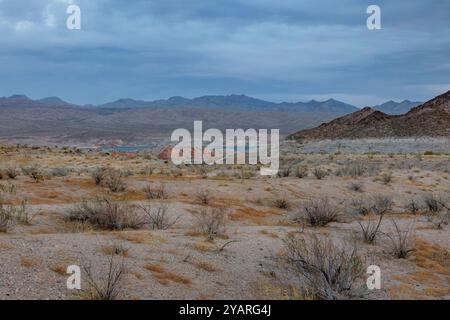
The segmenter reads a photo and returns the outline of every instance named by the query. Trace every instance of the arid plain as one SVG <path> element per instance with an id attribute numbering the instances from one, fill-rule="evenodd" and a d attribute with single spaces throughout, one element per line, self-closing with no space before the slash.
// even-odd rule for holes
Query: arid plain
<path id="1" fill-rule="evenodd" d="M 90 151 L 69 147 L 35 147 L 3 145 L 0 150 L 1 187 L 0 224 L 0 299 L 9 299 L 337 299 L 450 299 L 450 239 L 449 235 L 450 153 L 448 140 L 430 140 L 410 144 L 425 146 L 422 150 L 391 151 L 390 146 L 408 146 L 408 141 L 375 141 L 382 149 L 358 150 L 358 142 L 303 145 L 292 142 L 282 143 L 280 172 L 277 177 L 261 177 L 257 166 L 173 166 L 170 161 L 158 160 L 157 151 L 133 154 Z M 67 290 L 68 265 L 78 265 L 83 271 L 81 290 Z M 381 289 L 367 290 L 367 267 L 371 265 L 379 266 L 381 273 Z M 371 144 L 366 141 L 360 144 L 366 147 Z"/>

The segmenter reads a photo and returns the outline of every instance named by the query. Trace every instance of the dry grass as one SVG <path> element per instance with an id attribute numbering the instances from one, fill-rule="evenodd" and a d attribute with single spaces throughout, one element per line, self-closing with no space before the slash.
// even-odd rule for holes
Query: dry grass
<path id="1" fill-rule="evenodd" d="M 215 250 L 215 248 L 210 242 L 204 241 L 199 241 L 192 244 L 192 248 L 197 251 L 205 253 L 205 252 L 209 252 Z"/>
<path id="2" fill-rule="evenodd" d="M 157 244 L 166 243 L 167 241 L 163 238 L 159 236 L 155 235 L 150 232 L 146 231 L 124 231 L 120 232 L 114 232 L 114 234 L 113 234 L 117 239 L 124 240 L 135 243 L 140 244 L 148 244 L 153 245 Z"/>
<path id="3" fill-rule="evenodd" d="M 193 261 L 192 264 L 196 267 L 200 269 L 204 270 L 208 272 L 215 272 L 219 270 L 217 267 L 210 263 L 206 261 Z"/>
<path id="4" fill-rule="evenodd" d="M 402 282 L 402 284 L 394 286 L 390 289 L 390 294 L 393 299 L 430 299 L 443 298 L 450 294 L 450 287 L 446 284 L 450 283 L 450 252 L 446 249 L 436 244 L 431 244 L 423 240 L 416 240 L 416 250 L 412 256 L 411 260 L 423 270 L 406 274 L 393 276 L 393 279 Z"/>
<path id="5" fill-rule="evenodd" d="M 276 234 L 270 231 L 263 229 L 265 230 L 261 230 L 260 233 L 269 237 L 274 238 L 278 238 L 280 237 Z"/>
<path id="6" fill-rule="evenodd" d="M 107 255 L 120 255 L 124 257 L 129 257 L 129 248 L 123 246 L 119 244 L 112 244 L 114 245 L 101 246 L 98 250 L 103 253 Z"/>
<path id="7" fill-rule="evenodd" d="M 172 282 L 189 286 L 192 284 L 192 279 L 174 272 L 168 271 L 161 265 L 159 264 L 148 264 L 144 266 L 144 268 L 152 272 L 153 276 L 157 279 L 158 282 L 164 285 L 166 285 Z"/>
<path id="8" fill-rule="evenodd" d="M 422 240 L 416 240 L 416 249 L 412 258 L 413 261 L 420 267 L 438 274 L 441 274 L 450 277 L 450 251 L 436 244 L 431 244 L 426 242 Z"/>
<path id="9" fill-rule="evenodd" d="M 62 276 L 66 276 L 67 274 L 67 265 L 63 264 L 57 264 L 55 265 L 50 267 L 50 271 L 51 270 L 56 273 Z"/>
<path id="10" fill-rule="evenodd" d="M 4 250 L 13 249 L 14 247 L 13 245 L 8 243 L 0 242 L 0 250 Z"/>
<path id="11" fill-rule="evenodd" d="M 239 207 L 239 208 L 235 210 L 231 213 L 229 217 L 231 221 L 242 221 L 247 220 L 252 222 L 257 225 L 262 225 L 267 223 L 267 218 L 269 217 L 277 214 L 278 213 L 273 210 L 260 210 L 249 207 Z"/>
<path id="12" fill-rule="evenodd" d="M 40 262 L 37 258 L 27 257 L 21 257 L 20 263 L 22 267 L 28 268 L 32 268 L 38 266 Z"/>

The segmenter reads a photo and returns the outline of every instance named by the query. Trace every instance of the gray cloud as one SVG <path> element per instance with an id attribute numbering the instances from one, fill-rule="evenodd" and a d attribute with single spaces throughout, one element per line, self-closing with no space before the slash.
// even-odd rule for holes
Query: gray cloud
<path id="1" fill-rule="evenodd" d="M 450 24 L 448 20 L 449 1 L 399 0 L 381 1 L 383 30 L 370 32 L 365 28 L 367 1 L 349 0 L 300 1 L 238 0 L 221 1 L 197 0 L 136 1 L 90 0 L 2 0 L 0 4 L 0 31 L 3 35 L 0 50 L 0 95 L 23 93 L 36 97 L 55 95 L 77 103 L 101 102 L 122 97 L 153 99 L 176 95 L 193 96 L 205 94 L 244 93 L 277 101 L 333 97 L 361 105 L 378 103 L 385 99 L 408 99 L 420 100 L 430 98 L 441 89 L 449 88 Z M 68 31 L 65 27 L 66 7 L 70 2 L 80 5 L 82 12 L 82 31 Z"/>

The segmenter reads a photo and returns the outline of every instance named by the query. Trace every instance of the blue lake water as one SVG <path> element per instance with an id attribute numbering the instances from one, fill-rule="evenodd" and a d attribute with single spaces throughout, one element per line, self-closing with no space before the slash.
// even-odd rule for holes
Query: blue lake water
<path id="1" fill-rule="evenodd" d="M 153 146 L 149 145 L 140 145 L 138 146 L 101 146 L 98 148 L 99 150 L 108 151 L 127 152 L 135 152 L 144 150 L 149 149 Z"/>

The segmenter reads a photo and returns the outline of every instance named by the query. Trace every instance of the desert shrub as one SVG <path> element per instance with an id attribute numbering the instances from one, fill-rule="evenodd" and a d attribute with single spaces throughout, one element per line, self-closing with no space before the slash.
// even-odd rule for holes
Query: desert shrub
<path id="1" fill-rule="evenodd" d="M 146 166 L 146 167 L 142 169 L 141 174 L 149 176 L 153 175 L 153 174 L 155 170 L 156 169 L 152 166 Z"/>
<path id="2" fill-rule="evenodd" d="M 198 210 L 193 212 L 194 217 L 196 221 L 195 227 L 202 233 L 206 235 L 207 239 L 211 241 L 215 239 L 215 237 L 222 235 L 225 233 L 228 220 L 228 216 L 226 208 L 222 207 L 203 207 Z"/>
<path id="3" fill-rule="evenodd" d="M 367 222 L 357 221 L 361 229 L 362 237 L 365 242 L 369 244 L 373 244 L 375 241 L 380 231 L 381 224 L 384 216 L 387 211 L 383 210 L 379 211 L 379 216 L 377 220 L 370 219 Z"/>
<path id="4" fill-rule="evenodd" d="M 197 166 L 197 171 L 200 176 L 204 179 L 206 179 L 208 178 L 208 174 L 209 170 L 208 165 L 202 164 L 204 165 L 201 165 Z"/>
<path id="5" fill-rule="evenodd" d="M 319 180 L 323 179 L 324 178 L 328 175 L 328 172 L 325 170 L 321 168 L 317 167 L 314 170 L 314 176 Z"/>
<path id="6" fill-rule="evenodd" d="M 19 207 L 15 207 L 14 212 L 15 210 L 14 214 L 15 220 L 22 224 L 29 225 L 31 222 L 32 218 L 28 205 L 28 201 L 26 200 L 22 200 L 20 205 Z"/>
<path id="7" fill-rule="evenodd" d="M 423 196 L 423 201 L 428 211 L 432 213 L 436 213 L 440 211 L 444 208 L 446 208 L 446 203 L 447 201 L 443 196 L 435 194 L 427 194 Z"/>
<path id="8" fill-rule="evenodd" d="M 277 174 L 279 178 L 280 177 L 289 177 L 291 171 L 291 167 L 284 167 L 279 169 Z"/>
<path id="9" fill-rule="evenodd" d="M 67 168 L 61 167 L 57 167 L 59 168 L 54 168 L 50 170 L 50 172 L 51 176 L 58 177 L 63 177 L 67 176 L 69 172 Z"/>
<path id="10" fill-rule="evenodd" d="M 383 215 L 388 212 L 392 210 L 393 202 L 392 197 L 388 195 L 379 194 L 375 195 L 371 198 L 371 211 L 377 215 Z"/>
<path id="11" fill-rule="evenodd" d="M 406 208 L 411 214 L 416 215 L 420 212 L 421 208 L 419 201 L 418 201 L 415 199 L 409 199 L 406 204 Z"/>
<path id="12" fill-rule="evenodd" d="M 5 172 L 9 179 L 14 179 L 18 176 L 20 175 L 20 171 L 15 167 L 8 167 L 5 171 Z"/>
<path id="13" fill-rule="evenodd" d="M 338 169 L 335 174 L 338 176 L 347 176 L 356 177 L 363 176 L 366 172 L 367 170 L 363 163 L 359 162 L 352 162 L 345 165 L 345 166 Z"/>
<path id="14" fill-rule="evenodd" d="M 129 169 L 125 169 L 120 171 L 122 177 L 130 177 L 134 175 L 133 171 Z"/>
<path id="15" fill-rule="evenodd" d="M 275 199 L 273 201 L 274 206 L 277 208 L 286 210 L 290 208 L 290 203 L 288 199 L 286 197 L 282 196 L 283 197 L 278 197 Z"/>
<path id="16" fill-rule="evenodd" d="M 445 210 L 440 212 L 439 212 L 434 215 L 431 217 L 430 218 L 430 222 L 434 225 L 436 229 L 442 229 L 450 223 L 450 211 Z"/>
<path id="17" fill-rule="evenodd" d="M 363 183 L 359 182 L 351 182 L 350 184 L 349 182 L 348 188 L 353 191 L 357 192 L 361 192 L 363 191 L 363 187 L 364 187 Z"/>
<path id="18" fill-rule="evenodd" d="M 73 221 L 90 224 L 93 228 L 103 230 L 140 229 L 145 223 L 140 215 L 137 214 L 134 207 L 120 202 L 114 201 L 107 197 L 103 197 L 92 201 L 86 201 L 73 207 L 68 213 L 66 217 L 68 220 Z"/>
<path id="19" fill-rule="evenodd" d="M 371 211 L 371 205 L 367 200 L 363 199 L 352 199 L 351 202 L 350 207 L 351 205 L 351 213 L 356 216 L 364 216 L 368 215 Z"/>
<path id="20" fill-rule="evenodd" d="M 295 176 L 298 178 L 304 178 L 308 176 L 308 170 L 307 166 L 297 166 L 295 172 Z"/>
<path id="21" fill-rule="evenodd" d="M 108 246 L 104 246 L 100 248 L 101 249 L 99 250 L 108 255 L 116 255 L 126 257 L 129 255 L 129 248 L 124 246 L 123 245 L 118 243 L 114 243 L 113 245 Z"/>
<path id="22" fill-rule="evenodd" d="M 391 172 L 387 172 L 387 173 L 382 174 L 381 179 L 382 183 L 386 185 L 390 184 L 392 181 L 393 177 Z"/>
<path id="23" fill-rule="evenodd" d="M 195 199 L 198 204 L 204 205 L 208 205 L 212 202 L 213 198 L 212 194 L 207 190 L 199 190 L 195 195 Z"/>
<path id="24" fill-rule="evenodd" d="M 92 177 L 96 185 L 101 185 L 103 181 L 105 173 L 107 169 L 103 167 L 99 168 L 96 168 L 91 174 Z"/>
<path id="25" fill-rule="evenodd" d="M 300 279 L 305 296 L 310 296 L 315 299 L 332 300 L 359 298 L 365 294 L 364 285 L 364 263 L 362 258 L 358 254 L 356 247 L 347 245 L 343 246 L 334 245 L 331 240 L 319 238 L 315 235 L 308 236 L 303 235 L 299 236 L 289 236 L 284 241 L 288 263 L 294 270 Z"/>
<path id="26" fill-rule="evenodd" d="M 164 184 L 160 184 L 156 186 L 152 186 L 151 184 L 147 184 L 144 188 L 143 190 L 149 200 L 156 199 L 166 199 L 168 198 L 168 194 L 167 192 Z"/>
<path id="27" fill-rule="evenodd" d="M 151 229 L 162 230 L 166 230 L 173 226 L 179 219 L 178 217 L 171 219 L 167 213 L 167 206 L 162 205 L 155 207 L 148 205 L 140 205 L 140 209 L 144 212 L 145 218 L 145 223 L 149 225 Z"/>
<path id="28" fill-rule="evenodd" d="M 35 163 L 34 165 L 28 166 L 22 166 L 21 169 L 22 173 L 27 176 L 30 176 L 32 172 L 37 170 L 39 169 L 37 165 Z"/>
<path id="29" fill-rule="evenodd" d="M 32 170 L 29 175 L 36 183 L 43 181 L 45 177 L 44 178 L 44 173 L 38 168 L 36 168 Z"/>
<path id="30" fill-rule="evenodd" d="M 406 259 L 410 253 L 414 251 L 415 243 L 413 232 L 411 225 L 404 230 L 401 229 L 396 221 L 393 218 L 392 223 L 393 221 L 394 231 L 391 233 L 386 233 L 386 235 L 390 240 L 390 250 L 394 257 L 401 259 Z"/>
<path id="31" fill-rule="evenodd" d="M 126 268 L 123 257 L 114 254 L 108 255 L 108 261 L 105 269 L 98 272 L 94 271 L 91 264 L 83 266 L 84 275 L 89 288 L 86 293 L 86 298 L 93 300 L 114 300 L 120 297 L 122 293 L 124 278 L 126 272 Z"/>
<path id="32" fill-rule="evenodd" d="M 295 221 L 300 222 L 306 222 L 312 226 L 325 226 L 329 223 L 337 221 L 339 214 L 339 209 L 326 198 L 316 200 L 310 200 L 302 205 L 294 218 Z"/>
<path id="33" fill-rule="evenodd" d="M 108 188 L 111 192 L 121 192 L 125 190 L 126 186 L 123 180 L 123 175 L 121 171 L 119 170 L 110 169 L 110 170 L 105 171 L 103 178 L 102 184 Z"/>
<path id="34" fill-rule="evenodd" d="M 239 167 L 235 168 L 233 173 L 234 177 L 235 177 L 242 180 L 246 179 L 250 179 L 255 176 L 255 172 L 251 170 L 248 166 L 237 166 Z"/>
<path id="35" fill-rule="evenodd" d="M 379 228 L 380 228 L 383 217 L 383 215 L 380 215 L 377 221 L 371 219 L 366 222 L 357 221 L 361 229 L 361 231 L 362 237 L 365 242 L 369 244 L 373 244 L 375 241 L 380 231 Z"/>
<path id="36" fill-rule="evenodd" d="M 179 177 L 183 176 L 183 171 L 177 168 L 172 169 L 170 170 L 170 174 L 171 176 L 177 178 L 175 177 Z"/>
<path id="37" fill-rule="evenodd" d="M 14 207 L 10 205 L 7 205 L 0 203 L 0 232 L 5 233 L 3 232 L 7 232 L 12 223 L 14 219 Z"/>

